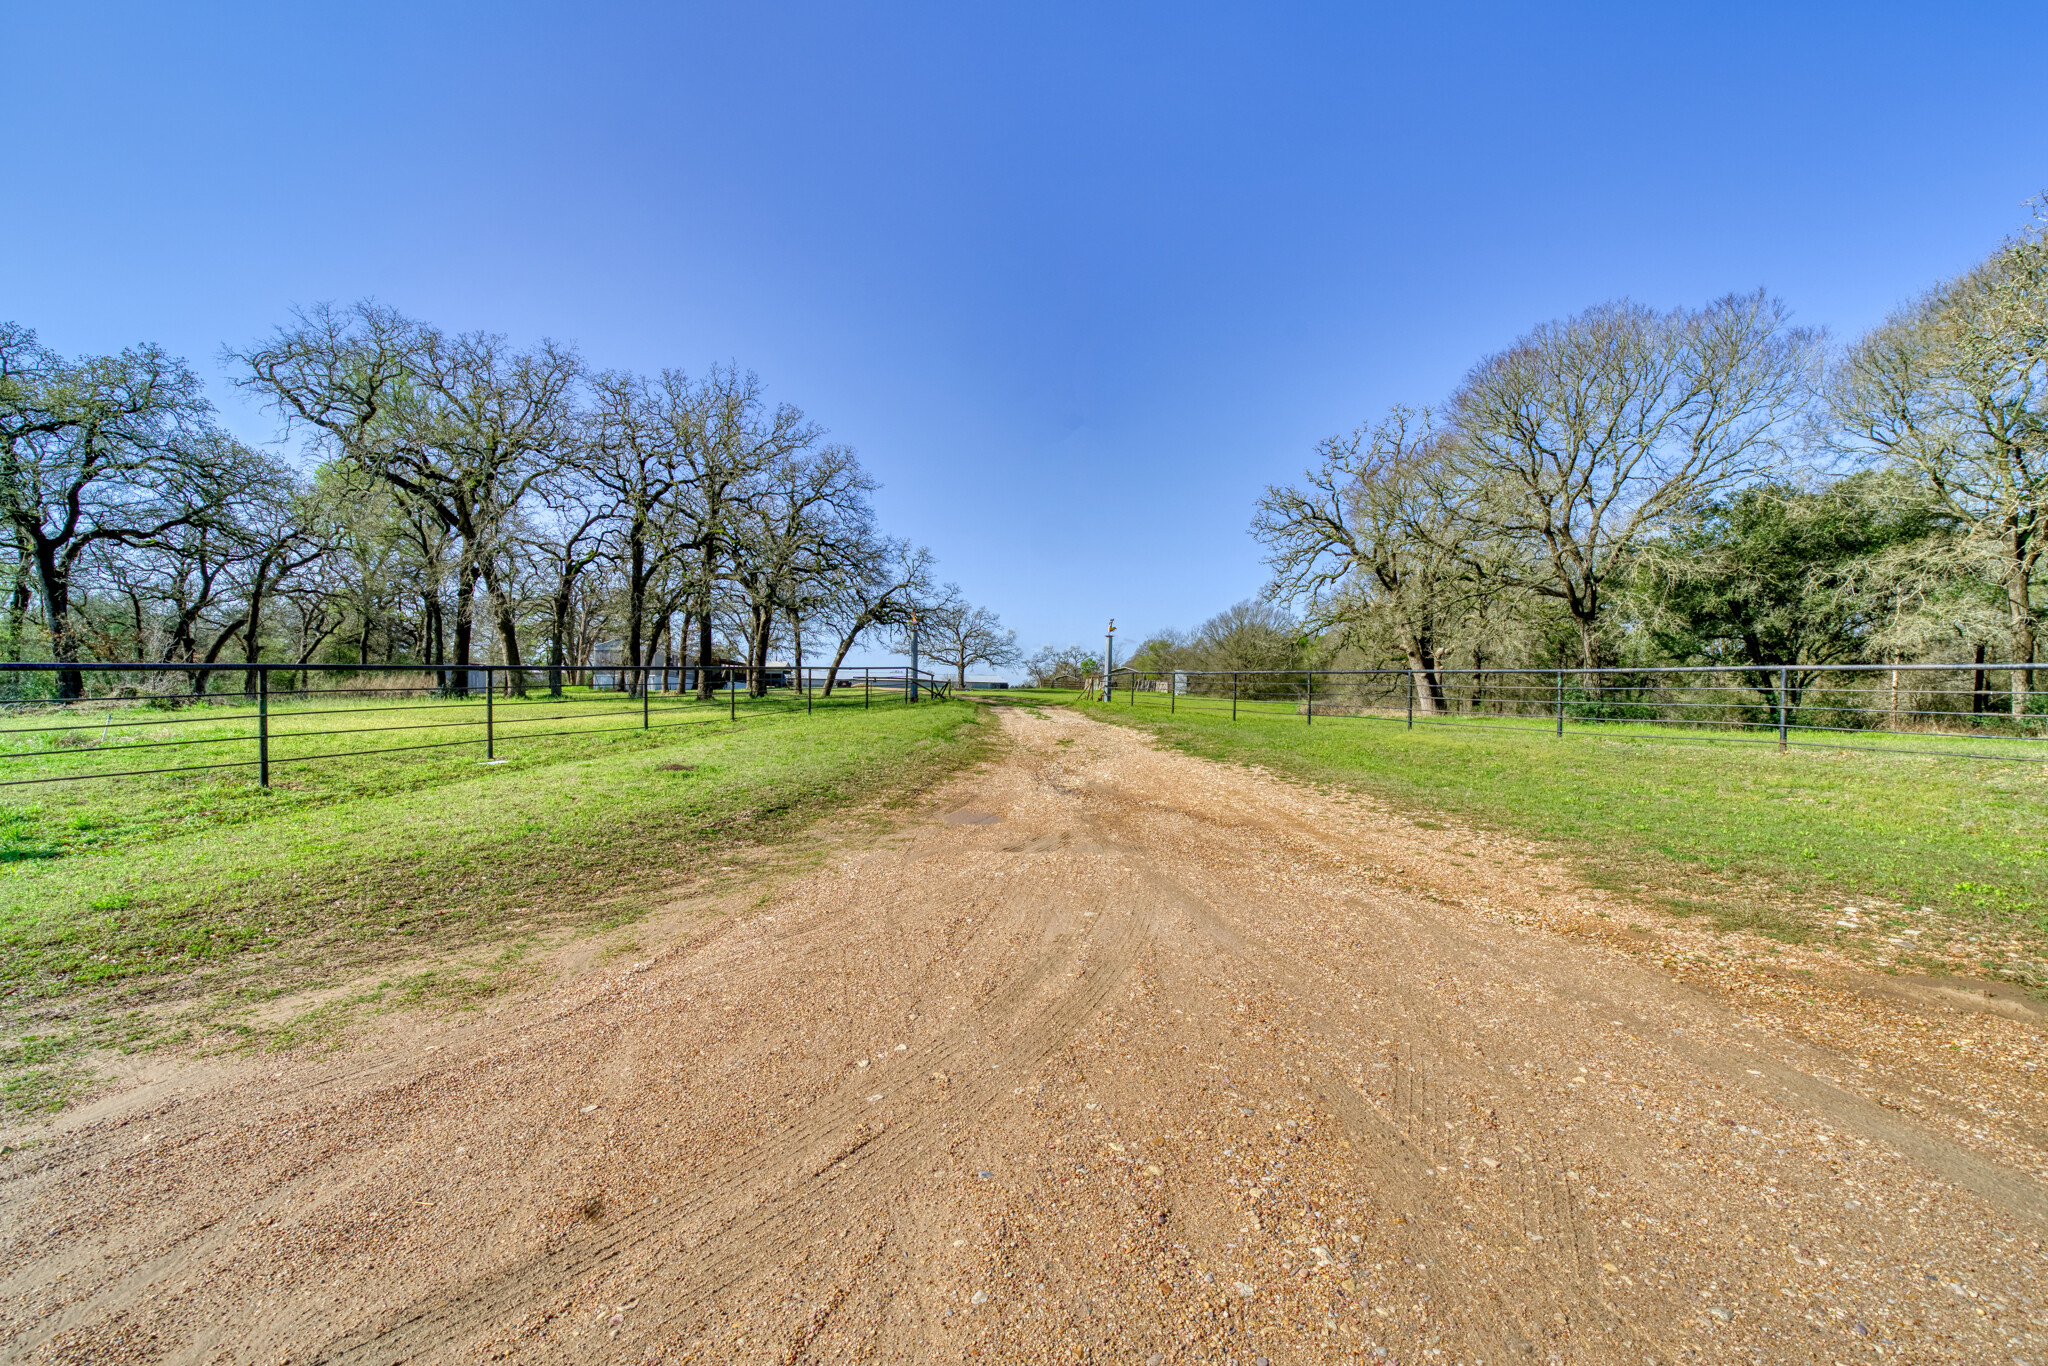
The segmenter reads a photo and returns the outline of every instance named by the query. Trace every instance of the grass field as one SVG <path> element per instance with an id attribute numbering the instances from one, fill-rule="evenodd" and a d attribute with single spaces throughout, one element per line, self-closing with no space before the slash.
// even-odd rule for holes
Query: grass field
<path id="1" fill-rule="evenodd" d="M 237 696 L 169 708 L 119 700 L 68 709 L 38 708 L 0 718 L 0 863 L 58 856 L 278 814 L 284 810 L 436 785 L 470 776 L 489 750 L 498 764 L 519 770 L 601 750 L 624 734 L 700 727 L 738 717 L 778 716 L 804 705 L 787 693 L 731 701 L 722 693 L 710 703 L 659 692 L 646 700 L 572 687 L 557 699 L 538 691 L 530 699 L 434 696 L 417 688 L 272 697 L 267 718 L 273 786 L 267 793 L 257 782 L 257 707 Z M 833 698 L 829 706 L 841 710 L 863 705 L 859 693 Z M 79 775 L 140 772 L 140 777 L 78 782 Z"/>
<path id="2" fill-rule="evenodd" d="M 499 763 L 484 766 L 480 730 L 462 745 L 371 756 L 361 750 L 434 741 L 445 731 L 385 731 L 400 719 L 386 708 L 315 699 L 273 713 L 273 786 L 266 792 L 246 767 L 6 788 L 0 797 L 0 1090 L 16 1108 L 54 1104 L 82 1075 L 75 1060 L 90 1047 L 142 1048 L 194 1038 L 286 1038 L 291 1029 L 252 1024 L 252 1009 L 282 993 L 367 979 L 393 964 L 468 952 L 458 965 L 372 984 L 372 994 L 455 995 L 492 989 L 534 934 L 550 926 L 624 923 L 644 912 L 653 894 L 712 866 L 736 846 L 768 842 L 846 805 L 906 792 L 975 758 L 985 741 L 975 709 L 962 703 L 863 705 L 858 692 L 815 707 L 786 696 L 740 702 L 737 722 L 726 706 L 655 698 L 642 731 L 639 702 L 614 697 L 493 705 Z M 192 764 L 248 757 L 247 717 L 211 712 L 197 720 L 114 712 L 137 740 L 92 751 L 92 763 L 133 767 L 156 735 L 202 741 L 167 751 Z M 11 720 L 0 776 L 75 759 L 49 753 L 48 725 L 77 724 L 49 716 Z M 459 701 L 428 715 L 438 723 L 464 722 L 481 703 Z M 541 715 L 558 713 L 564 734 L 539 736 Z M 344 757 L 293 763 L 294 754 L 339 753 Z"/>
<path id="3" fill-rule="evenodd" d="M 1898 966 L 1961 966 L 2042 988 L 2048 983 L 2048 767 L 2038 763 L 1889 754 L 1853 749 L 1794 749 L 1706 742 L 1696 733 L 1637 726 L 1570 726 L 1561 740 L 1541 729 L 1439 729 L 1365 717 L 1320 717 L 1313 726 L 1291 709 L 1195 710 L 1153 693 L 1107 705 L 1064 693 L 1019 691 L 1006 700 L 1075 703 L 1099 719 L 1142 726 L 1177 748 L 1206 757 L 1257 764 L 1282 776 L 1355 788 L 1425 820 L 1431 814 L 1536 838 L 1576 862 L 1594 883 L 1636 891 L 1670 910 L 1791 939 L 1834 935 Z M 1866 932 L 1836 925 L 1841 905 L 1869 906 L 1874 899 L 1896 908 Z"/>

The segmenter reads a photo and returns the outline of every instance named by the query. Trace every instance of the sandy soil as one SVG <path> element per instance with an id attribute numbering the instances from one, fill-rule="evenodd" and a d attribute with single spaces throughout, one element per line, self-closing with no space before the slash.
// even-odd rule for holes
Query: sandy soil
<path id="1" fill-rule="evenodd" d="M 2048 1118 L 2039 1082 L 2042 1023 L 2027 1005 L 1794 963 L 1769 979 L 1677 928 L 1628 929 L 1532 850 L 1149 747 L 1143 735 L 1062 713 L 1009 712 L 1010 749 L 887 839 L 847 848 L 756 904 L 686 926 L 643 961 L 600 964 L 488 1015 L 396 1026 L 338 1055 L 191 1067 L 124 1087 L 5 1159 L 0 1198 L 0 1353 L 23 1360 L 335 1361 L 1691 1362 L 2048 1361 L 2042 1302 Z"/>

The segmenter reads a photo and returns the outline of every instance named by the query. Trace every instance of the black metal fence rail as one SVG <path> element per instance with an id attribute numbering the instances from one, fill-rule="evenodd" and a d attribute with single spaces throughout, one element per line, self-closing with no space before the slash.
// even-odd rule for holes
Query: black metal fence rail
<path id="1" fill-rule="evenodd" d="M 712 688 L 700 689 L 697 670 L 658 665 L 604 665 L 572 671 L 482 664 L 453 668 L 371 666 L 0 663 L 0 787 L 253 769 L 259 785 L 269 787 L 273 766 L 437 750 L 478 749 L 481 762 L 498 762 L 501 744 L 737 720 L 750 706 L 772 701 L 781 712 L 800 702 L 808 715 L 822 700 L 863 707 L 946 698 L 947 680 L 903 667 L 803 668 L 726 665 L 707 671 Z M 418 737 L 415 743 L 347 747 L 345 739 L 382 735 Z M 302 753 L 303 741 L 335 741 L 322 752 Z M 604 675 L 606 688 L 573 681 Z M 109 767 L 110 756 L 139 756 Z M 289 753 L 273 752 L 279 741 L 291 742 Z"/>
<path id="2" fill-rule="evenodd" d="M 1114 670 L 1109 696 L 1130 706 L 1226 711 L 1232 716 L 1298 714 L 1304 723 L 1352 719 L 1441 727 L 1543 731 L 1556 736 L 1593 730 L 1645 739 L 1699 738 L 1722 742 L 1856 749 L 2025 761 L 2048 760 L 2048 693 L 2034 686 L 2048 665 L 1973 662 L 1964 664 L 1786 666 L 1703 666 L 1593 669 Z M 1099 693 L 1105 683 L 1099 674 L 1088 686 Z"/>

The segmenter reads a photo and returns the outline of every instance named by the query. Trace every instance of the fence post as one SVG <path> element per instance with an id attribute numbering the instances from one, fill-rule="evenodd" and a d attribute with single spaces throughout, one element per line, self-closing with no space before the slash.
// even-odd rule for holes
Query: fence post
<path id="1" fill-rule="evenodd" d="M 1782 753 L 1787 750 L 1788 712 L 1788 668 L 1782 664 L 1779 671 L 1778 710 L 1778 730 L 1779 746 Z"/>
<path id="2" fill-rule="evenodd" d="M 1407 729 L 1412 731 L 1414 720 L 1416 685 L 1415 672 L 1412 668 L 1406 672 L 1407 690 L 1406 702 L 1407 718 L 1406 723 Z"/>
<path id="3" fill-rule="evenodd" d="M 1177 713 L 1177 686 L 1178 674 L 1169 670 L 1168 676 L 1169 688 L 1169 705 L 1170 715 Z"/>
<path id="4" fill-rule="evenodd" d="M 486 708 L 486 761 L 494 760 L 494 719 L 493 700 L 494 694 L 492 668 L 485 664 L 484 669 L 486 676 L 485 686 Z"/>
<path id="5" fill-rule="evenodd" d="M 649 729 L 650 687 L 650 680 L 647 667 L 643 666 L 641 684 L 641 688 L 643 707 L 643 730 Z"/>
<path id="6" fill-rule="evenodd" d="M 799 680 L 804 688 L 806 700 L 806 716 L 812 715 L 812 701 L 814 690 L 811 676 L 807 671 L 799 674 Z"/>
<path id="7" fill-rule="evenodd" d="M 258 747 L 259 785 L 266 790 L 270 786 L 269 763 L 268 688 L 269 669 L 259 664 L 257 673 L 258 693 Z"/>
<path id="8" fill-rule="evenodd" d="M 1312 726 L 1313 716 L 1313 692 L 1314 670 L 1309 670 L 1306 675 L 1307 681 L 1306 724 Z"/>
<path id="9" fill-rule="evenodd" d="M 1564 707 L 1563 686 L 1563 673 L 1561 669 L 1556 673 L 1555 696 L 1555 733 L 1558 738 L 1562 738 L 1563 734 Z"/>
<path id="10" fill-rule="evenodd" d="M 1232 721 L 1236 720 L 1238 716 L 1238 705 L 1240 686 L 1240 676 L 1237 672 L 1233 671 Z"/>
<path id="11" fill-rule="evenodd" d="M 737 681 L 729 676 L 728 683 L 729 705 L 729 720 L 736 720 L 736 705 Z"/>
<path id="12" fill-rule="evenodd" d="M 871 672 L 863 671 L 863 699 L 864 710 L 871 708 Z"/>

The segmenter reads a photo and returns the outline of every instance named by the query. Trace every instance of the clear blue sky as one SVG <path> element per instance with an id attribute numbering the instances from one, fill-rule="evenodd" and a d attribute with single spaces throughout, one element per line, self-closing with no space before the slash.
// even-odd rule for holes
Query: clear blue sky
<path id="1" fill-rule="evenodd" d="M 2048 185 L 2048 129 L 2030 64 L 2048 41 L 2048 6 L 1011 5 L 75 5 L 0 3 L 8 203 L 0 216 L 0 310 L 69 352 L 156 340 L 218 376 L 217 349 L 264 333 L 294 303 L 370 296 L 449 326 L 572 340 L 598 365 L 649 368 L 737 360 L 858 448 L 881 480 L 886 524 L 936 549 L 947 573 L 1036 643 L 1096 639 L 1107 615 L 1134 629 L 1190 624 L 1258 588 L 1262 568 L 1244 526 L 1261 485 L 1297 473 L 1315 441 L 1394 402 L 1438 399 L 1477 358 L 1538 321 L 1623 295 L 1666 307 L 1765 285 L 1841 337 L 1982 255 L 2027 218 L 2021 202 Z M 268 437 L 270 424 L 216 382 L 216 401 L 244 436 Z"/>

